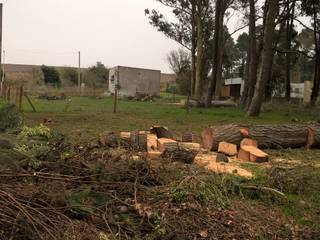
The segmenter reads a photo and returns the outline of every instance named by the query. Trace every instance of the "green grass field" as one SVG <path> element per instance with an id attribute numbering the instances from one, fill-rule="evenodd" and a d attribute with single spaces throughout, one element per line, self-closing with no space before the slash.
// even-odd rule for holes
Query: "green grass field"
<path id="1" fill-rule="evenodd" d="M 269 124 L 315 121 L 320 121 L 320 108 L 309 109 L 299 105 L 281 104 L 268 104 L 264 106 L 262 114 L 259 118 L 253 118 L 247 117 L 244 111 L 238 108 L 213 108 L 209 109 L 201 108 L 193 108 L 188 112 L 180 106 L 174 105 L 173 102 L 179 102 L 183 97 L 177 96 L 173 99 L 171 95 L 166 94 L 154 102 L 139 102 L 124 100 L 119 100 L 117 114 L 113 114 L 113 100 L 111 97 L 101 98 L 75 97 L 68 100 L 59 100 L 53 101 L 41 100 L 34 98 L 32 100 L 38 112 L 34 114 L 27 101 L 24 101 L 23 109 L 25 114 L 25 121 L 27 125 L 35 125 L 41 123 L 45 119 L 52 119 L 52 126 L 77 140 L 84 140 L 90 138 L 94 138 L 100 133 L 104 131 L 125 131 L 150 129 L 148 127 L 158 124 L 167 126 L 172 130 L 178 133 L 189 131 L 199 133 L 205 126 L 233 123 L 271 123 Z"/>

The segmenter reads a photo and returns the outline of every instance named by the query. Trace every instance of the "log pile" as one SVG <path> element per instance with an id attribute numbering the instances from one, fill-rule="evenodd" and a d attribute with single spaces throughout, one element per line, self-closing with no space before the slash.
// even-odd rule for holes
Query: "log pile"
<path id="1" fill-rule="evenodd" d="M 168 130 L 168 128 L 161 126 L 153 126 L 149 131 L 127 132 L 122 132 L 118 133 L 112 132 L 106 132 L 100 135 L 99 142 L 100 146 L 115 148 L 120 147 L 131 149 L 138 151 L 147 152 L 147 159 L 156 159 L 160 157 L 164 157 L 168 159 L 172 159 L 174 161 L 181 161 L 187 163 L 192 163 L 198 153 L 201 149 L 201 145 L 199 143 L 189 142 L 185 142 L 177 141 L 172 132 Z M 194 139 L 189 137 L 188 139 L 191 141 Z"/>

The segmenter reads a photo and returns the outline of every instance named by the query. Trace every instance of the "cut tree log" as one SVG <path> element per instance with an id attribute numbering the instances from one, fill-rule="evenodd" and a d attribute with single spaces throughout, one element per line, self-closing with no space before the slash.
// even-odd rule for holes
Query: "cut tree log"
<path id="1" fill-rule="evenodd" d="M 311 148 L 320 148 L 320 125 L 313 125 L 308 127 L 308 139 L 307 143 L 306 148 L 310 149 Z"/>
<path id="2" fill-rule="evenodd" d="M 237 149 L 237 145 L 226 142 L 221 142 L 219 143 L 218 152 L 221 153 L 222 153 L 228 156 L 236 156 L 238 153 Z"/>
<path id="3" fill-rule="evenodd" d="M 169 131 L 167 127 L 159 126 L 154 126 L 150 128 L 150 132 L 151 134 L 155 134 L 157 137 L 158 138 L 165 138 L 174 139 L 174 134 L 170 131 Z"/>
<path id="4" fill-rule="evenodd" d="M 195 151 L 199 152 L 201 149 L 201 145 L 198 143 L 182 142 L 177 144 L 179 145 L 179 148 L 183 148 L 183 149 Z"/>
<path id="5" fill-rule="evenodd" d="M 158 139 L 156 135 L 154 134 L 147 134 L 147 149 L 149 153 L 149 151 L 153 151 L 157 150 L 157 141 Z"/>
<path id="6" fill-rule="evenodd" d="M 251 146 L 258 147 L 258 142 L 256 140 L 248 139 L 250 138 L 245 138 L 241 141 L 240 146 L 240 147 L 245 146 Z"/>
<path id="7" fill-rule="evenodd" d="M 268 154 L 262 151 L 256 147 L 252 146 L 242 146 L 240 149 L 238 156 L 239 159 L 245 161 L 249 161 L 258 163 L 267 162 L 268 160 Z"/>
<path id="8" fill-rule="evenodd" d="M 242 161 L 249 162 L 250 160 L 250 152 L 249 152 L 245 150 L 241 147 L 240 148 L 238 154 L 238 159 Z"/>
<path id="9" fill-rule="evenodd" d="M 174 150 L 178 149 L 178 144 L 175 140 L 167 138 L 159 138 L 158 141 L 158 145 L 157 143 L 158 149 L 160 152 L 164 152 L 164 151 L 169 149 L 170 150 Z"/>
<path id="10" fill-rule="evenodd" d="M 220 141 L 221 142 L 227 142 L 232 144 L 239 145 L 242 139 L 242 135 L 240 131 L 240 127 L 237 125 L 225 125 L 223 126 L 211 127 L 204 129 L 201 135 L 202 137 L 202 143 L 204 148 L 213 151 L 217 151 L 219 146 Z"/>
<path id="11" fill-rule="evenodd" d="M 249 136 L 250 138 L 258 141 L 258 146 L 262 149 L 273 148 L 277 149 L 284 148 L 299 148 L 307 146 L 308 132 L 308 127 L 305 125 L 296 125 L 286 124 L 284 125 L 261 125 L 253 126 L 249 127 Z"/>
<path id="12" fill-rule="evenodd" d="M 177 161 L 189 164 L 193 163 L 197 153 L 196 151 L 192 151 L 181 148 L 171 149 L 173 148 L 167 148 L 162 154 L 161 156 L 164 158 L 169 159 L 173 161 Z"/>
<path id="13" fill-rule="evenodd" d="M 307 125 L 295 125 L 285 124 L 283 125 L 253 125 L 249 126 L 233 125 L 227 125 L 207 128 L 203 130 L 202 135 L 203 147 L 209 150 L 216 151 L 218 150 L 219 143 L 224 141 L 230 143 L 235 144 L 239 146 L 244 137 L 252 139 L 258 141 L 258 147 L 262 149 L 275 148 L 275 149 L 284 148 L 299 148 L 307 146 L 309 132 Z"/>

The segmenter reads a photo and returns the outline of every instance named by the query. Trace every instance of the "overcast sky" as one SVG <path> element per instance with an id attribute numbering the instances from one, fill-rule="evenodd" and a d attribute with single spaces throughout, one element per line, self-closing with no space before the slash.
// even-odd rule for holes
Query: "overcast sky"
<path id="1" fill-rule="evenodd" d="M 3 48 L 6 52 L 6 62 L 10 63 L 33 64 L 64 65 L 77 66 L 77 51 L 81 50 L 83 66 L 89 66 L 99 61 L 110 67 L 117 65 L 159 69 L 165 72 L 170 72 L 166 59 L 166 54 L 170 51 L 180 47 L 174 41 L 170 40 L 150 26 L 144 14 L 144 8 L 155 8 L 169 14 L 170 9 L 164 8 L 154 0 L 6 0 L 4 5 L 3 30 Z"/>

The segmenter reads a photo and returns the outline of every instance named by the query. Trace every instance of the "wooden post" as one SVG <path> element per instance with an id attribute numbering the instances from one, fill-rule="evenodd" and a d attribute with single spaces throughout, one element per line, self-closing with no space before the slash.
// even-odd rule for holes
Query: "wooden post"
<path id="1" fill-rule="evenodd" d="M 19 90 L 19 111 L 22 112 L 23 98 L 23 90 L 24 92 L 23 87 L 22 85 Z"/>
<path id="2" fill-rule="evenodd" d="M 81 95 L 81 53 L 79 50 L 78 55 L 78 86 L 79 92 Z"/>
<path id="3" fill-rule="evenodd" d="M 4 101 L 5 99 L 6 101 L 6 85 L 4 82 L 2 86 L 2 91 L 1 95 Z"/>
<path id="4" fill-rule="evenodd" d="M 115 88 L 114 99 L 114 113 L 117 113 L 117 107 L 118 93 L 118 87 L 116 84 Z"/>
<path id="5" fill-rule="evenodd" d="M 190 104 L 190 96 L 189 94 L 187 98 L 186 109 L 187 113 L 189 113 L 190 109 L 189 110 Z"/>
<path id="6" fill-rule="evenodd" d="M 28 102 L 32 108 L 34 113 L 35 111 L 36 113 L 36 110 L 31 100 L 27 94 L 28 93 L 24 92 L 24 96 L 25 96 Z"/>
<path id="7" fill-rule="evenodd" d="M 20 87 L 17 87 L 16 85 L 15 90 L 15 103 L 18 108 L 19 104 L 19 102 L 20 92 L 19 94 L 20 90 Z"/>
<path id="8" fill-rule="evenodd" d="M 7 101 L 10 102 L 11 100 L 11 87 L 12 86 L 8 85 L 7 94 Z"/>

